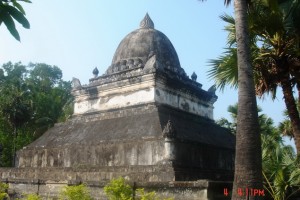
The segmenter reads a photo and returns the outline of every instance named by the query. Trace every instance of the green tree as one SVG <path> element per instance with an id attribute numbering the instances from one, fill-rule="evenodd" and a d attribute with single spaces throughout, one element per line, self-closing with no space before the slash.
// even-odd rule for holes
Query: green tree
<path id="1" fill-rule="evenodd" d="M 262 142 L 262 162 L 263 166 L 262 170 L 264 179 L 264 187 L 266 196 L 265 199 L 285 200 L 290 198 L 298 192 L 299 192 L 300 177 L 299 160 L 296 156 L 292 147 L 284 145 L 279 129 L 274 126 L 273 120 L 264 114 L 259 114 L 259 120 L 260 130 Z M 226 121 L 231 124 L 230 128 L 236 133 L 236 126 L 233 125 L 236 120 L 237 115 L 237 104 L 229 107 L 228 111 L 230 112 L 231 116 L 231 120 Z M 258 113 L 262 112 L 262 109 L 258 107 Z M 216 122 L 220 124 L 220 120 Z"/>
<path id="2" fill-rule="evenodd" d="M 30 72 L 27 82 L 32 93 L 33 98 L 34 116 L 36 127 L 35 133 L 38 136 L 54 125 L 55 122 L 63 121 L 68 118 L 68 116 L 72 114 L 73 108 L 72 109 L 73 98 L 71 94 L 71 82 L 67 82 L 62 80 L 62 71 L 56 66 L 51 66 L 46 64 L 40 63 L 32 64 L 29 64 Z"/>
<path id="3" fill-rule="evenodd" d="M 283 144 L 282 134 L 279 128 L 274 127 L 273 122 L 271 119 L 264 115 L 260 115 L 260 126 L 263 131 L 261 135 L 262 139 L 262 153 L 264 185 L 265 190 L 267 193 L 267 199 L 284 200 L 292 198 L 299 194 L 300 182 L 300 170 L 299 166 L 300 164 L 299 159 L 295 154 L 294 150 L 291 146 L 287 146 Z"/>
<path id="4" fill-rule="evenodd" d="M 221 118 L 221 120 L 217 120 L 216 123 L 223 127 L 230 129 L 233 134 L 236 134 L 237 126 L 236 127 L 238 109 L 238 105 L 237 103 L 233 105 L 229 105 L 227 110 L 230 114 L 231 118 L 231 120 L 228 120 L 224 118 Z M 259 114 L 258 116 L 259 124 L 259 128 L 261 135 L 267 135 L 271 134 L 275 132 L 278 132 L 276 126 L 275 128 L 274 123 L 272 119 L 268 117 L 264 114 Z M 262 108 L 258 106 L 257 108 L 257 112 L 260 113 L 262 112 Z"/>
<path id="5" fill-rule="evenodd" d="M 15 24 L 14 20 L 18 21 L 23 27 L 29 29 L 30 27 L 30 25 L 28 21 L 25 16 L 25 12 L 23 8 L 18 2 L 22 1 L 23 2 L 31 3 L 31 1 L 27 0 L 0 0 L 0 24 L 1 26 L 2 22 L 6 25 L 7 28 L 14 38 L 20 41 L 20 37 L 18 32 L 15 26 Z"/>
<path id="6" fill-rule="evenodd" d="M 300 0 L 286 0 L 278 1 L 261 1 L 258 3 L 254 3 L 248 13 L 250 35 L 251 59 L 254 75 L 256 94 L 262 98 L 262 95 L 271 93 L 274 100 L 278 85 L 282 88 L 284 99 L 291 122 L 296 144 L 297 150 L 300 151 L 300 119 L 293 93 L 293 87 L 294 85 L 300 94 L 299 74 L 300 60 L 300 32 L 299 26 Z M 215 60 L 211 61 L 213 68 L 209 71 L 209 75 L 214 78 L 218 87 L 222 89 L 226 85 L 230 85 L 236 87 L 238 84 L 237 56 L 236 39 L 234 34 L 236 25 L 234 18 L 227 15 L 220 17 L 229 24 L 225 28 L 228 32 L 228 47 L 224 55 Z"/>
<path id="7" fill-rule="evenodd" d="M 1 96 L 0 97 L 0 114 L 2 117 L 2 122 L 7 122 L 11 130 L 13 140 L 12 157 L 13 165 L 14 165 L 16 149 L 16 140 L 18 136 L 18 129 L 24 125 L 29 122 L 32 112 L 32 108 L 31 104 L 30 93 L 25 82 L 25 78 L 27 73 L 26 67 L 17 62 L 14 66 L 11 62 L 3 65 L 3 69 L 4 69 L 7 75 L 6 76 L 2 76 L 1 80 L 0 89 Z"/>
<path id="8" fill-rule="evenodd" d="M 285 136 L 287 136 L 291 138 L 294 138 L 293 128 L 292 127 L 291 120 L 289 119 L 289 115 L 287 110 L 285 109 L 283 113 L 283 114 L 285 118 L 281 123 L 280 121 L 279 128 L 280 132 Z M 296 101 L 298 111 L 298 113 L 300 109 L 299 108 L 299 99 L 297 100 Z"/>
<path id="9" fill-rule="evenodd" d="M 232 134 L 236 135 L 237 119 L 237 104 L 233 105 L 228 106 L 227 110 L 230 114 L 231 116 L 232 122 L 231 122 L 228 120 L 224 118 L 220 118 L 222 119 L 216 121 L 216 123 L 223 127 L 224 127 L 230 130 Z"/>
<path id="10" fill-rule="evenodd" d="M 21 148 L 31 142 L 46 131 L 50 127 L 54 125 L 54 123 L 66 120 L 72 113 L 72 106 L 73 98 L 71 94 L 71 83 L 62 80 L 62 71 L 57 67 L 44 64 L 31 64 L 27 66 L 17 63 L 13 64 L 9 62 L 3 65 L 0 69 L 0 90 L 1 94 L 0 99 L 0 142 L 2 149 L 1 166 L 9 166 L 14 165 L 14 158 L 16 150 Z"/>
<path id="11" fill-rule="evenodd" d="M 263 169 L 264 183 L 264 187 L 267 192 L 270 199 L 279 200 L 285 200 L 300 194 L 300 167 L 299 169 L 300 162 L 299 158 L 297 158 L 292 147 L 283 145 L 282 139 L 280 136 L 279 132 L 274 132 L 271 134 L 262 134 L 262 149 Z"/>

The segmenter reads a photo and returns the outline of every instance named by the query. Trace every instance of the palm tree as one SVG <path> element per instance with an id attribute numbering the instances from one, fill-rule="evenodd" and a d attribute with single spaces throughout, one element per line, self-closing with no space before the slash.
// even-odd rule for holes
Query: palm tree
<path id="1" fill-rule="evenodd" d="M 230 114 L 231 116 L 231 120 L 232 118 L 233 122 L 231 122 L 224 118 L 220 118 L 222 119 L 216 121 L 216 123 L 223 127 L 228 129 L 230 130 L 232 134 L 236 135 L 237 119 L 237 112 L 238 104 L 234 104 L 236 105 L 232 105 L 228 106 L 227 110 Z"/>
<path id="2" fill-rule="evenodd" d="M 272 120 L 263 114 L 262 113 L 259 117 L 260 126 L 261 130 L 262 146 L 262 169 L 264 183 L 264 187 L 266 196 L 265 199 L 284 200 L 294 197 L 294 195 L 299 195 L 300 189 L 300 169 L 299 167 L 300 161 L 295 154 L 294 149 L 289 145 L 285 146 L 282 137 L 280 133 L 280 127 L 275 128 Z"/>
<path id="3" fill-rule="evenodd" d="M 272 133 L 274 134 L 262 135 L 262 147 L 263 151 L 262 153 L 263 165 L 264 187 L 267 195 L 276 200 L 286 200 L 292 197 L 300 192 L 300 171 L 299 167 L 300 161 L 296 156 L 292 147 L 290 146 L 284 146 L 281 138 L 278 132 Z"/>
<path id="4" fill-rule="evenodd" d="M 276 1 L 272 4 L 253 4 L 248 14 L 250 34 L 251 60 L 253 66 L 256 94 L 260 96 L 266 93 L 272 93 L 272 97 L 275 98 L 278 85 L 282 88 L 285 102 L 291 122 L 295 139 L 298 155 L 300 150 L 300 119 L 292 89 L 296 85 L 300 96 L 300 78 L 299 74 L 300 64 L 300 34 L 298 22 L 300 19 L 300 1 L 283 0 L 280 4 Z M 227 15 L 220 17 L 230 25 L 225 28 L 229 31 L 228 44 L 229 46 L 224 56 L 219 57 L 217 60 L 211 60 L 213 67 L 209 72 L 209 76 L 215 78 L 217 87 L 223 88 L 227 84 L 234 86 L 238 85 L 237 76 L 238 78 L 237 62 L 236 39 L 234 35 L 236 24 L 235 20 Z"/>
<path id="5" fill-rule="evenodd" d="M 283 113 L 284 117 L 285 117 L 284 121 L 280 122 L 279 127 L 279 131 L 280 131 L 282 135 L 287 136 L 291 138 L 294 138 L 294 134 L 291 122 L 289 118 L 289 115 L 287 110 L 285 109 Z M 299 100 L 296 99 L 296 102 L 298 111 L 299 113 L 300 107 Z"/>
<path id="6" fill-rule="evenodd" d="M 238 105 L 237 126 L 236 143 L 235 166 L 234 180 L 233 187 L 232 198 L 233 200 L 241 198 L 239 193 L 237 192 L 239 188 L 253 188 L 262 189 L 262 176 L 261 172 L 262 168 L 261 151 L 261 144 L 259 132 L 257 109 L 257 101 L 256 103 L 252 66 L 250 60 L 250 56 L 251 54 L 249 46 L 248 26 L 247 15 L 248 6 L 246 1 L 236 0 L 234 2 L 234 8 L 236 20 L 236 27 L 235 31 L 237 47 L 238 73 Z M 245 199 L 255 199 L 258 197 L 249 196 Z"/>
<path id="7" fill-rule="evenodd" d="M 282 138 L 280 134 L 280 130 L 275 127 L 273 120 L 264 114 L 259 114 L 259 123 L 261 135 L 262 143 L 262 162 L 263 166 L 262 170 L 264 179 L 265 199 L 286 200 L 292 197 L 300 192 L 300 171 L 299 167 L 300 161 L 295 155 L 293 148 L 290 146 L 285 146 Z M 220 124 L 220 121 L 217 121 L 221 126 L 228 128 L 228 124 L 234 135 L 236 131 L 235 123 L 237 119 L 237 111 L 238 105 L 236 104 L 228 107 L 228 111 L 231 116 L 231 122 L 226 119 L 222 119 L 227 123 Z M 258 114 L 263 110 L 259 107 L 257 108 Z"/>
<path id="8" fill-rule="evenodd" d="M 238 113 L 237 124 L 236 147 L 234 180 L 232 198 L 233 200 L 241 198 L 237 192 L 236 192 L 238 188 L 255 188 L 259 189 L 262 188 L 261 157 L 261 144 L 259 132 L 257 109 L 257 105 L 255 95 L 255 91 L 252 66 L 250 60 L 250 56 L 251 54 L 249 46 L 248 26 L 247 13 L 250 0 L 249 1 L 234 0 L 234 6 L 236 27 L 235 31 L 237 48 L 238 72 Z M 224 0 L 225 4 L 229 4 L 232 0 Z M 256 197 L 248 196 L 247 199 L 255 199 Z"/>

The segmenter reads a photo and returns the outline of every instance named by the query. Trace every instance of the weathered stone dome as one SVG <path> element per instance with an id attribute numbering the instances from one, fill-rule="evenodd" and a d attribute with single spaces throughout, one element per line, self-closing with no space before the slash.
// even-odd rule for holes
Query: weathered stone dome
<path id="1" fill-rule="evenodd" d="M 128 34 L 120 43 L 116 51 L 112 60 L 111 66 L 108 68 L 107 73 L 108 74 L 118 71 L 122 71 L 125 69 L 129 69 L 134 67 L 143 66 L 152 56 L 156 56 L 156 60 L 164 66 L 169 68 L 173 68 L 181 69 L 179 60 L 176 51 L 171 42 L 166 35 L 159 31 L 154 28 L 154 24 L 150 18 L 148 14 L 146 15 L 140 24 L 140 28 Z"/>

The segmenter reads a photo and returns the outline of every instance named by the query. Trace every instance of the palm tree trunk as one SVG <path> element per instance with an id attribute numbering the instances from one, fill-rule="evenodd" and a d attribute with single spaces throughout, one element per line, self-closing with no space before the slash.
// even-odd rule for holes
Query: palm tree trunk
<path id="1" fill-rule="evenodd" d="M 14 125 L 13 136 L 13 155 L 12 166 L 15 167 L 16 167 L 16 147 L 17 133 L 17 129 L 16 125 Z"/>
<path id="2" fill-rule="evenodd" d="M 292 128 L 297 152 L 297 155 L 300 155 L 300 120 L 299 113 L 295 99 L 293 95 L 292 86 L 289 80 L 289 77 L 284 77 L 281 82 L 283 93 L 284 99 L 288 113 L 289 117 L 291 121 Z M 288 74 L 285 76 L 289 76 Z"/>
<path id="3" fill-rule="evenodd" d="M 300 82 L 299 80 L 296 84 L 297 89 L 298 93 L 298 97 L 297 108 L 299 109 L 300 105 Z M 299 114 L 299 110 L 298 111 Z"/>
<path id="4" fill-rule="evenodd" d="M 236 29 L 238 63 L 238 107 L 237 126 L 236 145 L 235 170 L 232 196 L 232 200 L 243 199 L 257 199 L 262 197 L 260 197 L 248 194 L 246 198 L 246 188 L 258 189 L 262 190 L 262 171 L 261 142 L 259 130 L 257 107 L 252 67 L 250 63 L 250 53 L 247 23 L 247 6 L 246 1 L 236 0 L 234 2 Z"/>

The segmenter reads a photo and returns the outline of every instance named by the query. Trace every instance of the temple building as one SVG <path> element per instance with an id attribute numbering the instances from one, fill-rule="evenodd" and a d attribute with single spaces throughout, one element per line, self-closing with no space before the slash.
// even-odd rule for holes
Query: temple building
<path id="1" fill-rule="evenodd" d="M 147 14 L 140 23 L 140 27 L 127 35 L 120 43 L 113 57 L 112 62 L 103 75 L 99 76 L 97 67 L 93 71 L 93 76 L 90 80 L 88 85 L 81 85 L 79 79 L 73 78 L 74 112 L 72 118 L 63 123 L 56 124 L 34 142 L 17 152 L 17 159 L 15 168 L 0 169 L 2 180 L 9 182 L 15 193 L 31 191 L 37 193 L 55 195 L 60 187 L 67 184 L 83 182 L 95 189 L 103 183 L 113 178 L 123 177 L 139 186 L 154 188 L 158 193 L 163 195 L 167 193 L 177 199 L 199 199 L 199 195 L 206 195 L 206 199 L 219 199 L 207 197 L 212 183 L 218 183 L 233 180 L 235 138 L 229 131 L 217 125 L 213 118 L 213 105 L 216 101 L 215 88 L 211 87 L 208 91 L 202 89 L 202 85 L 197 82 L 197 76 L 194 72 L 190 78 L 181 66 L 175 49 L 167 36 L 154 28 L 154 23 Z M 219 196 L 223 195 L 223 186 L 219 185 L 220 191 L 213 189 L 214 192 L 220 192 Z"/>

